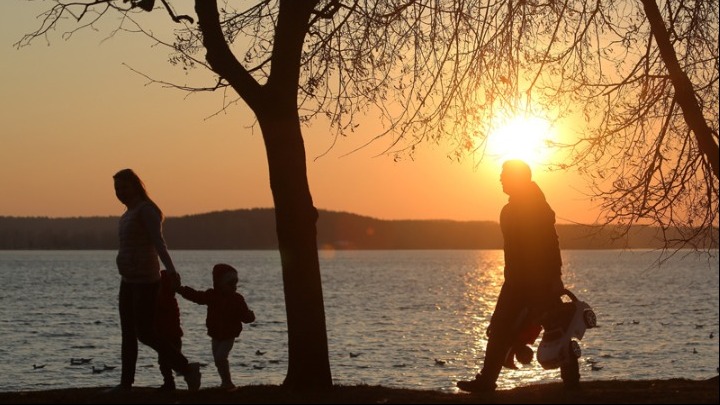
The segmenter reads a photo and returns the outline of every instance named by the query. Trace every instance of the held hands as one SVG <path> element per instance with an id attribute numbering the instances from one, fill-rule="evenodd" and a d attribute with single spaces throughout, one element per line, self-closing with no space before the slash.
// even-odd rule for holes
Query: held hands
<path id="1" fill-rule="evenodd" d="M 173 290 L 176 292 L 180 289 L 181 285 L 181 277 L 179 273 L 177 272 L 172 272 L 174 273 L 169 273 L 170 276 L 172 281 Z"/>

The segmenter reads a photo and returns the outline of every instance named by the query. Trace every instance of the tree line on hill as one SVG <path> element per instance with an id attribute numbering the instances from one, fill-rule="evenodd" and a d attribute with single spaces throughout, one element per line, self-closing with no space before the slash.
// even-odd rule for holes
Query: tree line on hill
<path id="1" fill-rule="evenodd" d="M 382 220 L 350 213 L 319 210 L 317 241 L 320 249 L 502 249 L 502 236 L 498 222 L 490 221 L 410 220 Z M 274 209 L 259 208 L 216 212 L 178 217 L 168 217 L 163 225 L 166 241 L 170 249 L 197 249 L 260 250 L 277 249 Z M 0 250 L 113 250 L 117 248 L 117 225 L 119 217 L 95 217 L 52 218 L 44 217 L 0 217 Z M 620 227 L 558 224 L 557 229 L 562 249 L 617 249 L 662 248 L 665 242 L 657 228 L 637 226 L 628 233 L 620 233 Z"/>

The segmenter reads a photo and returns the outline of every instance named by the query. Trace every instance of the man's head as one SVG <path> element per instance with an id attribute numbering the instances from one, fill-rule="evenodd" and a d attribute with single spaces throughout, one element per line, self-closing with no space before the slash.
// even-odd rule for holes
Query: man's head
<path id="1" fill-rule="evenodd" d="M 517 194 L 523 190 L 525 190 L 532 180 L 531 170 L 528 164 L 521 160 L 514 159 L 512 160 L 505 161 L 502 166 L 502 171 L 500 179 L 503 188 L 503 192 L 510 196 Z"/>

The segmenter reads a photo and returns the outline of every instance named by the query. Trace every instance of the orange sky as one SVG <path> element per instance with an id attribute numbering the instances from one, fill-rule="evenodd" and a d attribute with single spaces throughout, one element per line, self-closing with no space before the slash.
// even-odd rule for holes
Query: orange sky
<path id="1" fill-rule="evenodd" d="M 123 63 L 150 74 L 171 76 L 173 71 L 165 62 L 165 50 L 152 49 L 126 35 L 102 41 L 108 35 L 85 31 L 65 42 L 56 32 L 50 36 L 51 47 L 42 40 L 18 51 L 11 45 L 36 26 L 36 6 L 20 0 L 0 1 L 0 80 L 2 88 L 0 119 L 3 125 L 0 135 L 0 216 L 46 216 L 50 217 L 120 215 L 124 208 L 114 197 L 111 177 L 117 170 L 128 167 L 137 171 L 166 215 L 175 216 L 221 210 L 272 206 L 265 154 L 260 133 L 251 131 L 252 116 L 243 105 L 211 118 L 221 105 L 221 94 L 192 95 L 154 85 L 127 68 Z M 318 158 L 333 142 L 320 121 L 305 129 L 310 187 L 316 207 L 387 219 L 496 220 L 506 199 L 499 186 L 499 163 L 490 158 L 476 168 L 471 157 L 461 164 L 445 158 L 449 146 L 424 145 L 413 160 L 394 162 L 390 156 L 376 156 L 387 144 L 375 145 L 343 157 L 376 134 L 360 132 L 338 142 L 328 154 Z M 598 214 L 581 191 L 585 183 L 576 177 L 536 169 L 534 177 L 546 193 L 561 222 L 592 223 Z"/>

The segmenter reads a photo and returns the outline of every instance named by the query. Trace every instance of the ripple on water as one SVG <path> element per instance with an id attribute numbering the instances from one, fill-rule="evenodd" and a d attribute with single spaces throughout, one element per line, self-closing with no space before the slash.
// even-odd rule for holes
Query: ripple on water
<path id="1" fill-rule="evenodd" d="M 350 251 L 321 258 L 330 359 L 334 383 L 346 385 L 364 384 L 403 388 L 420 388 L 456 392 L 455 381 L 473 377 L 481 365 L 486 342 L 485 332 L 502 280 L 502 251 Z M 678 261 L 648 269 L 655 257 L 644 252 L 567 251 L 563 253 L 565 282 L 596 310 L 600 327 L 589 331 L 582 342 L 581 372 L 584 379 L 705 378 L 716 375 L 718 352 L 718 267 Z M 0 391 L 117 385 L 120 370 L 93 374 L 92 365 L 119 366 L 120 339 L 117 312 L 117 272 L 114 266 L 114 252 L 0 252 L 0 284 L 4 286 L 0 311 Z M 211 287 L 210 269 L 214 262 L 230 262 L 240 269 L 240 289 L 259 320 L 245 330 L 235 345 L 229 361 L 237 384 L 281 384 L 287 370 L 287 331 L 278 252 L 228 251 L 179 251 L 172 254 L 186 284 L 201 289 Z M 184 331 L 183 350 L 191 360 L 209 364 L 203 370 L 203 386 L 219 385 L 205 328 L 205 308 L 180 299 Z M 544 370 L 535 363 L 516 371 L 505 370 L 497 383 L 504 388 L 560 379 L 557 370 Z M 140 345 L 136 384 L 157 387 L 163 379 L 155 366 L 156 353 Z M 94 358 L 89 365 L 71 366 L 68 359 L 76 357 Z M 602 369 L 594 372 L 585 359 L 597 360 Z M 43 369 L 33 369 L 32 364 L 46 364 Z M 443 366 L 436 365 L 435 358 L 445 361 Z M 256 349 L 267 353 L 256 357 Z M 351 359 L 349 352 L 362 354 Z"/>

